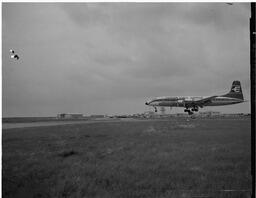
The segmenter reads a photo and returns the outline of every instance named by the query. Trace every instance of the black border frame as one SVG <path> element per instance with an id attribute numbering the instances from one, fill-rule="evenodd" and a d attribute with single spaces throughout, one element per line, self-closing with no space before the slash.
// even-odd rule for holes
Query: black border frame
<path id="1" fill-rule="evenodd" d="M 251 165 L 252 185 L 252 192 L 251 197 L 254 198 L 255 196 L 255 75 L 256 55 L 256 48 L 255 39 L 256 35 L 255 22 L 256 24 L 255 16 L 256 4 L 255 2 L 251 2 L 251 9 L 250 28 L 250 69 L 251 77 L 250 75 L 251 81 Z"/>

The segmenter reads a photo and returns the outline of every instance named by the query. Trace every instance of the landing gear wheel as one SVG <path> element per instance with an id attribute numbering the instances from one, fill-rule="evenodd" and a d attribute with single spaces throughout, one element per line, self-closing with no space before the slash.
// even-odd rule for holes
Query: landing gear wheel
<path id="1" fill-rule="evenodd" d="M 197 112 L 198 112 L 198 108 L 196 107 L 195 107 L 190 110 Z"/>
<path id="2" fill-rule="evenodd" d="M 157 112 L 157 108 L 155 107 L 154 106 L 155 112 Z"/>

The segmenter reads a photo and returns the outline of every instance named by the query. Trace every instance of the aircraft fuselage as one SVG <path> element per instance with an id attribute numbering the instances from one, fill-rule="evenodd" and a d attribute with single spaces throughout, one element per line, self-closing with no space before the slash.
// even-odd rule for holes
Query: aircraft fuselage
<path id="1" fill-rule="evenodd" d="M 176 97 L 159 97 L 146 102 L 146 105 L 153 106 L 153 107 L 157 106 L 172 107 L 192 107 L 194 102 L 209 97 L 199 96 L 180 96 Z M 211 102 L 208 103 L 203 106 L 219 106 L 235 104 L 240 103 L 245 101 L 239 99 L 227 97 L 220 96 L 216 96 L 216 97 L 211 99 Z"/>

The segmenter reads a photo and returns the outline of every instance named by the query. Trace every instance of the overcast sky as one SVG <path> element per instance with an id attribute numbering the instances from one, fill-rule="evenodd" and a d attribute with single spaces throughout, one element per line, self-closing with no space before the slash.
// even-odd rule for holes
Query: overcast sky
<path id="1" fill-rule="evenodd" d="M 250 10 L 250 3 L 238 3 L 231 5 L 223 3 L 2 3 L 2 105 L 3 117 L 16 116 L 53 116 L 63 112 L 91 114 L 126 114 L 143 112 L 151 109 L 143 104 L 147 99 L 153 96 L 173 96 L 200 95 L 205 96 L 225 93 L 229 91 L 233 80 L 241 80 L 245 99 L 250 100 L 249 24 Z M 229 113 L 236 112 L 250 112 L 250 102 L 222 107 L 208 107 L 203 109 Z M 9 49 L 14 49 L 20 57 L 18 61 L 10 58 Z M 172 112 L 182 112 L 183 108 L 176 108 Z"/>

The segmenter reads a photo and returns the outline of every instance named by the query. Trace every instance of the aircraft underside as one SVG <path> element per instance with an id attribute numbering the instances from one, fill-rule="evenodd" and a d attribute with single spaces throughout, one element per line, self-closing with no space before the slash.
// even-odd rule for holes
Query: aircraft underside
<path id="1" fill-rule="evenodd" d="M 191 115 L 195 112 L 198 112 L 199 111 L 199 107 L 197 106 L 189 106 L 179 105 L 173 106 L 169 106 L 163 105 L 166 107 L 184 107 L 184 109 L 185 107 L 184 112 L 186 112 L 190 115 Z M 157 108 L 158 107 L 154 106 L 155 112 L 157 112 Z"/>

